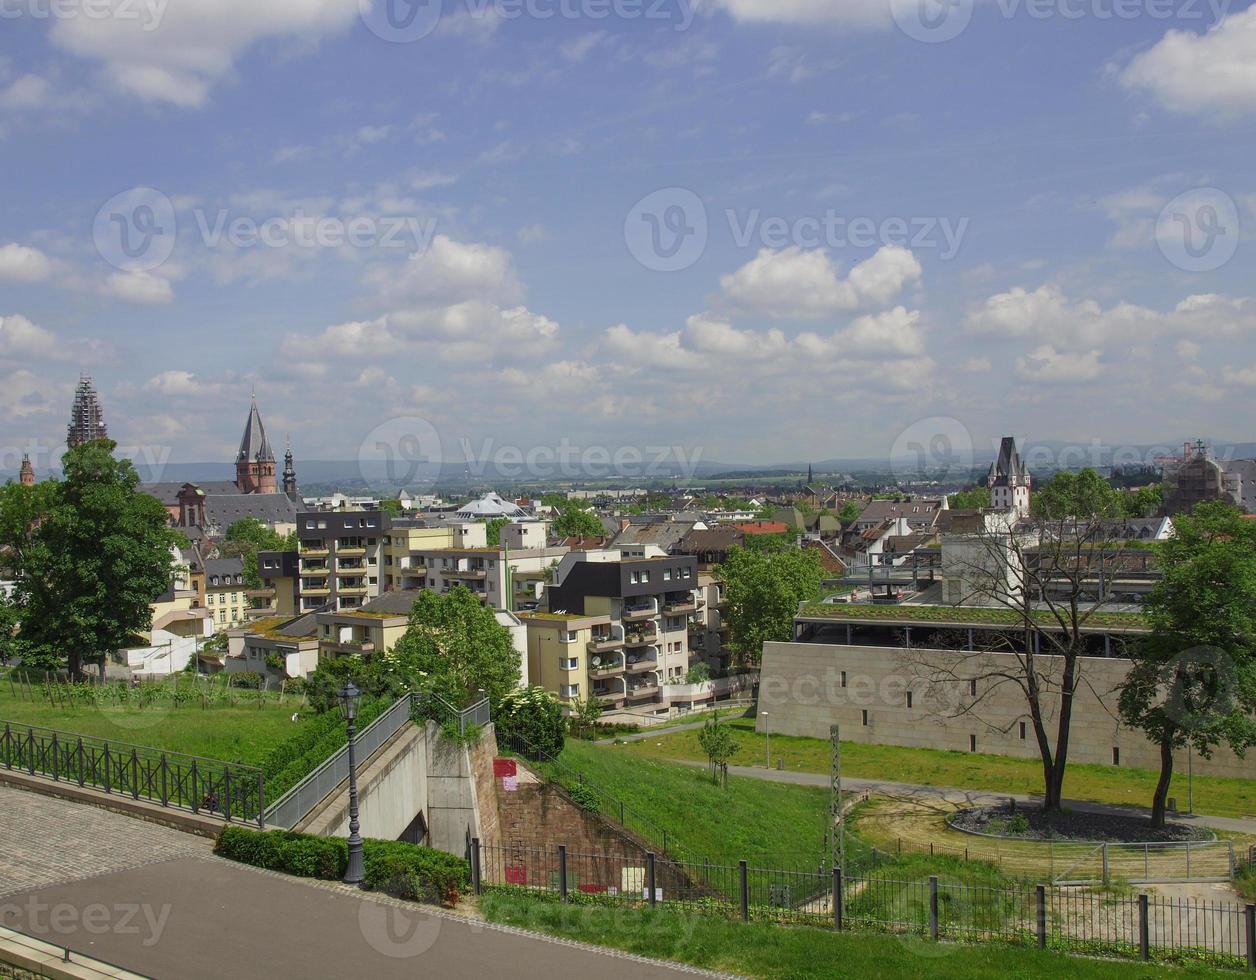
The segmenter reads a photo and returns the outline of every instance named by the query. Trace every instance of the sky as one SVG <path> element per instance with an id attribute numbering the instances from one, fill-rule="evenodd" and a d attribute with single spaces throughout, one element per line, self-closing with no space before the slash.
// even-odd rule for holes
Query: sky
<path id="1" fill-rule="evenodd" d="M 233 460 L 253 390 L 277 450 L 289 435 L 299 461 L 421 451 L 448 459 L 531 452 L 660 453 L 744 463 L 990 448 L 1000 435 L 1116 445 L 1195 438 L 1248 441 L 1256 383 L 1256 6 L 1212 0 L 444 0 L 81 0 L 0 0 L 0 471 L 31 449 L 37 467 L 58 456 L 78 373 L 94 375 L 114 439 L 138 453 L 175 461 Z"/>

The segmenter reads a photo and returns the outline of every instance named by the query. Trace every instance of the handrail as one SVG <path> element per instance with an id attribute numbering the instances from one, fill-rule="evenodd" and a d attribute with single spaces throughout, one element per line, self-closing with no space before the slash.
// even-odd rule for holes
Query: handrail
<path id="1" fill-rule="evenodd" d="M 123 794 L 167 807 L 220 815 L 229 823 L 235 814 L 264 825 L 265 795 L 264 773 L 260 768 L 87 735 L 5 721 L 0 732 L 0 763 L 8 770 L 18 769 L 34 775 L 75 782 L 81 787 L 90 786 L 111 795 Z"/>

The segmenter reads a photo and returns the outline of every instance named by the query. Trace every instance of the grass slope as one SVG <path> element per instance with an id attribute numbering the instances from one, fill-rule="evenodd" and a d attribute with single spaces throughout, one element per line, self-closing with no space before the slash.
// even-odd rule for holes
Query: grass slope
<path id="1" fill-rule="evenodd" d="M 730 777 L 728 790 L 715 785 L 705 770 L 629 755 L 609 747 L 569 740 L 560 759 L 605 791 L 621 799 L 632 810 L 649 818 L 658 828 L 667 832 L 669 842 L 679 842 L 688 857 L 756 861 L 772 859 L 794 863 L 803 858 L 814 860 L 822 854 L 829 795 L 826 789 L 775 784 L 747 778 Z M 628 819 L 628 826 L 640 834 L 652 829 Z"/>
<path id="2" fill-rule="evenodd" d="M 853 777 L 1020 794 L 1042 793 L 1042 774 L 1039 762 L 1002 756 L 842 742 L 843 775 Z M 1106 766 L 1071 764 L 1067 771 L 1065 789 L 1068 798 L 1121 805 L 1149 806 L 1158 774 L 1148 770 L 1111 768 Z M 1195 812 L 1234 817 L 1256 816 L 1256 780 L 1196 776 L 1193 781 Z M 783 759 L 787 770 L 826 774 L 830 771 L 828 740 L 775 735 L 771 736 L 771 757 Z M 615 751 L 644 758 L 705 761 L 696 730 L 668 734 L 616 746 Z M 735 765 L 763 765 L 766 737 L 755 732 L 753 719 L 735 719 L 728 722 L 741 751 L 730 761 Z M 1171 790 L 1184 810 L 1188 793 L 1186 773 L 1177 772 Z"/>
<path id="3" fill-rule="evenodd" d="M 1064 975 L 1076 980 L 1132 980 L 1136 978 L 1218 978 L 1236 975 L 1201 967 L 1178 969 L 1074 958 L 1034 949 L 930 944 L 921 940 L 756 923 L 746 924 L 718 918 L 677 915 L 671 911 L 612 909 L 562 904 L 540 897 L 492 893 L 483 896 L 481 907 L 488 920 L 661 959 L 671 959 L 698 967 L 763 978 L 816 978 L 865 977 L 943 980 L 1004 980 L 1008 977 L 1050 980 Z"/>

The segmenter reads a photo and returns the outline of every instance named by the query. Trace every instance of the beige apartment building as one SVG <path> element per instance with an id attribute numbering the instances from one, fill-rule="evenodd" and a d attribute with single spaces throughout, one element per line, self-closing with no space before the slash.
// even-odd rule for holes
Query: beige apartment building
<path id="1" fill-rule="evenodd" d="M 532 684 L 542 686 L 570 705 L 593 696 L 619 708 L 624 702 L 624 693 L 619 682 L 624 676 L 624 635 L 622 626 L 615 628 L 609 616 L 574 615 L 525 611 L 517 616 L 527 630 L 528 676 Z"/>
<path id="2" fill-rule="evenodd" d="M 380 566 L 385 534 L 383 513 L 378 510 L 356 511 L 320 511 L 304 512 L 298 515 L 298 570 L 299 612 L 312 612 L 326 608 L 336 610 L 358 608 L 381 593 Z"/>
<path id="3" fill-rule="evenodd" d="M 371 600 L 360 607 L 316 613 L 319 660 L 345 656 L 371 657 L 387 655 L 407 630 L 410 612 L 418 593 L 413 591 L 391 591 Z"/>

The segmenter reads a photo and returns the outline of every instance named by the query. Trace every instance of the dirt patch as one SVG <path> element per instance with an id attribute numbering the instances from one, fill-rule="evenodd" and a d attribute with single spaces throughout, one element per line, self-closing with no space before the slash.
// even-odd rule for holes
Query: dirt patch
<path id="1" fill-rule="evenodd" d="M 963 809 L 947 819 L 958 830 L 1016 840 L 1137 843 L 1194 841 L 1214 841 L 1215 835 L 1205 827 L 1171 823 L 1162 828 L 1152 828 L 1147 818 L 1074 811 L 1049 814 L 1040 809 L 1004 803 Z"/>

